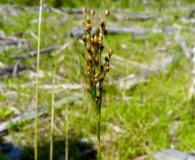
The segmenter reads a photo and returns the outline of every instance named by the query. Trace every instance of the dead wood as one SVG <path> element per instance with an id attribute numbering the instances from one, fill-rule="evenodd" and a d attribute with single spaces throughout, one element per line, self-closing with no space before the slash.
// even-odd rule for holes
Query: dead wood
<path id="1" fill-rule="evenodd" d="M 142 35 L 149 32 L 149 33 L 154 31 L 151 29 L 147 29 L 135 27 L 129 27 L 127 28 L 108 28 L 108 34 L 122 34 L 124 33 L 129 34 Z M 84 33 L 83 28 L 77 27 L 76 27 L 72 29 L 67 32 L 66 35 L 69 35 L 75 38 L 80 38 Z M 96 30 L 94 29 L 91 31 L 93 32 Z"/>
<path id="2" fill-rule="evenodd" d="M 33 51 L 26 54 L 22 55 L 11 55 L 10 58 L 13 59 L 19 59 L 20 60 L 32 57 L 35 57 L 37 55 L 37 51 Z M 40 50 L 40 54 L 47 53 L 49 53 L 53 51 L 59 47 L 53 46 L 46 48 Z"/>
<path id="3" fill-rule="evenodd" d="M 0 70 L 0 77 L 8 76 L 15 75 L 21 72 L 22 71 L 26 70 L 27 68 L 27 66 L 25 65 L 17 64 L 13 66 L 9 66 L 4 68 Z"/>

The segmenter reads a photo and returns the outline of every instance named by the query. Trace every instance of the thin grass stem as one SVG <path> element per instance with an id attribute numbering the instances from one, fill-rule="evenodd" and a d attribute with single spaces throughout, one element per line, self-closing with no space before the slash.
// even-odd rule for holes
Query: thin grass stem
<path id="1" fill-rule="evenodd" d="M 55 59 L 54 62 L 54 66 L 52 80 L 52 96 L 51 111 L 51 124 L 50 139 L 50 160 L 54 159 L 53 158 L 53 142 L 54 128 L 54 124 L 55 108 L 54 109 L 55 105 L 54 107 L 55 101 L 55 82 L 56 70 Z"/>
<path id="2" fill-rule="evenodd" d="M 41 31 L 42 11 L 42 0 L 40 0 L 39 16 L 38 29 L 38 34 L 37 49 L 37 64 L 36 69 L 37 73 L 36 78 L 36 106 L 35 110 L 36 114 L 35 119 L 35 125 L 34 146 L 34 159 L 37 160 L 38 158 L 38 108 L 39 98 L 38 100 L 39 96 L 39 69 L 40 53 L 40 49 Z"/>
<path id="3" fill-rule="evenodd" d="M 68 133 L 69 128 L 68 121 L 69 123 L 69 118 L 68 113 L 69 115 L 68 111 L 69 113 L 69 102 L 66 108 L 66 136 L 65 149 L 65 160 L 68 160 L 68 147 L 69 143 L 68 141 L 69 131 Z"/>

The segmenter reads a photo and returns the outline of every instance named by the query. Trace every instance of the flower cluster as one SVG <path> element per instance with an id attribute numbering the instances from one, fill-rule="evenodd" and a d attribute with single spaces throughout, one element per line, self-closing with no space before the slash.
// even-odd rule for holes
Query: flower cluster
<path id="1" fill-rule="evenodd" d="M 88 17 L 87 12 L 87 8 L 83 6 L 83 12 L 86 20 L 85 21 L 84 34 L 82 37 L 85 47 L 85 49 L 81 50 L 81 53 L 84 58 L 85 59 L 87 64 L 87 68 L 86 72 L 89 79 L 89 83 L 86 87 L 87 91 L 91 94 L 91 99 L 95 102 L 96 106 L 99 106 L 99 102 L 100 104 L 102 100 L 102 94 L 103 82 L 107 72 L 109 71 L 110 66 L 109 62 L 113 52 L 111 48 L 108 51 L 108 55 L 102 61 L 102 53 L 104 49 L 103 40 L 104 36 L 108 35 L 107 34 L 106 22 L 108 17 L 109 17 L 109 12 L 107 9 L 105 12 L 105 20 L 103 19 L 100 20 L 99 25 L 96 29 L 93 29 L 93 20 L 95 13 L 94 9 L 90 11 L 90 15 Z"/>

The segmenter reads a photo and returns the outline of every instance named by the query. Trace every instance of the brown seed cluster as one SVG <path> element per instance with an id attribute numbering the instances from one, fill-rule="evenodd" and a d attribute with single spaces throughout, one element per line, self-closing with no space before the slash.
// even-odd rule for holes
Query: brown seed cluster
<path id="1" fill-rule="evenodd" d="M 110 67 L 110 59 L 113 53 L 112 49 L 109 49 L 107 53 L 108 53 L 106 57 L 102 61 L 102 54 L 104 49 L 103 40 L 104 38 L 107 34 L 106 22 L 108 17 L 110 13 L 107 9 L 105 12 L 105 20 L 103 19 L 100 20 L 99 25 L 96 29 L 93 29 L 93 19 L 95 15 L 95 11 L 93 10 L 90 11 L 90 15 L 88 17 L 87 12 L 87 8 L 83 6 L 83 13 L 86 19 L 85 22 L 84 33 L 82 37 L 85 47 L 82 51 L 81 49 L 81 54 L 84 58 L 86 60 L 87 66 L 86 72 L 89 79 L 89 82 L 86 88 L 89 92 L 93 94 L 92 96 L 94 96 L 91 98 L 95 98 L 97 102 L 98 100 L 99 95 L 97 93 L 98 90 L 100 95 L 102 88 L 103 82 L 107 72 L 109 71 Z"/>

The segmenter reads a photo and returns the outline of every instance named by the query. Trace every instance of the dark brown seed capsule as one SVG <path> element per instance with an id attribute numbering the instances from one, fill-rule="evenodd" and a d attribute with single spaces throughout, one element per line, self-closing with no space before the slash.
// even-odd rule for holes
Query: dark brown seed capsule
<path id="1" fill-rule="evenodd" d="M 109 61 L 108 57 L 105 57 L 105 62 L 109 62 Z"/>
<path id="2" fill-rule="evenodd" d="M 100 25 L 103 29 L 105 26 L 105 22 L 102 18 L 100 21 Z"/>
<path id="3" fill-rule="evenodd" d="M 108 32 L 106 28 L 104 30 L 104 35 L 107 35 Z"/>
<path id="4" fill-rule="evenodd" d="M 102 89 L 102 86 L 100 85 L 99 84 L 98 89 L 101 93 Z"/>
<path id="5" fill-rule="evenodd" d="M 103 72 L 104 68 L 104 66 L 102 64 L 100 68 L 101 74 Z"/>
<path id="6" fill-rule="evenodd" d="M 86 45 L 87 40 L 87 36 L 85 35 L 83 35 L 82 38 L 83 41 Z"/>

